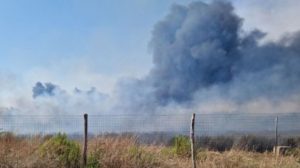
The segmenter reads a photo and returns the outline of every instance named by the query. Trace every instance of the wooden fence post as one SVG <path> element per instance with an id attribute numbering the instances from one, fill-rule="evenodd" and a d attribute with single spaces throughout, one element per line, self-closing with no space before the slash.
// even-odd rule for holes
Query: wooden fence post
<path id="1" fill-rule="evenodd" d="M 192 167 L 192 168 L 196 168 L 195 153 L 194 145 L 195 141 L 194 133 L 195 119 L 195 113 L 193 113 L 191 120 L 190 134 L 191 150 Z"/>
<path id="2" fill-rule="evenodd" d="M 276 116 L 275 121 L 275 148 L 274 150 L 276 157 L 278 152 L 277 150 L 279 149 L 277 149 L 278 147 L 278 116 Z"/>
<path id="3" fill-rule="evenodd" d="M 84 114 L 84 139 L 83 154 L 83 167 L 86 167 L 87 163 L 87 151 L 88 135 L 88 114 Z"/>

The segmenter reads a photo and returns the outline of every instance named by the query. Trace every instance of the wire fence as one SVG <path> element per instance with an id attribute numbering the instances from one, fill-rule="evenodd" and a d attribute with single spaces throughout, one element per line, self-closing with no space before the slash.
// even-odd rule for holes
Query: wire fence
<path id="1" fill-rule="evenodd" d="M 278 131 L 280 136 L 296 136 L 300 135 L 300 113 L 280 113 L 276 114 L 264 113 L 226 113 L 212 114 L 196 113 L 195 126 L 195 133 L 197 137 L 210 136 L 226 136 L 253 135 L 270 137 L 274 136 L 275 128 L 275 118 L 278 117 Z M 190 127 L 191 114 L 169 115 L 140 115 L 89 115 L 88 122 L 89 135 L 98 135 L 112 133 L 116 134 L 127 133 L 138 134 L 185 135 L 189 135 Z M 83 115 L 0 115 L 0 132 L 11 132 L 18 135 L 43 135 L 59 133 L 59 132 L 68 134 L 69 136 L 80 137 L 83 133 Z"/>
<path id="2" fill-rule="evenodd" d="M 65 133 L 70 138 L 78 140 L 82 145 L 83 155 L 83 165 L 86 165 L 88 149 L 97 143 L 98 138 L 92 139 L 96 136 L 100 138 L 107 136 L 122 136 L 133 135 L 139 143 L 150 144 L 169 145 L 177 135 L 190 136 L 191 114 L 172 115 L 88 115 L 87 120 L 84 120 L 84 115 L 0 115 L 0 167 L 33 167 L 27 165 L 35 162 L 34 158 L 40 156 L 38 152 L 42 144 L 46 144 L 48 135 L 60 133 Z M 196 140 L 194 148 L 194 137 L 191 144 L 193 151 L 201 148 L 210 150 L 223 151 L 234 149 L 262 152 L 274 150 L 276 154 L 277 145 L 300 146 L 300 141 L 293 141 L 293 140 L 300 139 L 300 113 L 282 113 L 278 114 L 260 113 L 227 113 L 211 114 L 197 113 L 195 119 L 195 132 Z M 292 136 L 292 141 L 284 141 L 290 138 Z M 87 127 L 85 127 L 85 121 L 87 121 Z M 88 139 L 92 141 L 90 144 Z"/>

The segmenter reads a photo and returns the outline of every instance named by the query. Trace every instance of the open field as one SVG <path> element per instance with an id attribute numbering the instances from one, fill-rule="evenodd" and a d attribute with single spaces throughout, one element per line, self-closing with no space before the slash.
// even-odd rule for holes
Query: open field
<path id="1" fill-rule="evenodd" d="M 189 141 L 183 137 L 178 137 L 172 145 L 149 145 L 139 144 L 135 137 L 127 136 L 118 136 L 110 137 L 109 135 L 90 139 L 88 149 L 88 167 L 115 168 L 148 168 L 152 167 L 171 168 L 183 168 L 190 167 L 191 163 L 189 149 Z M 18 167 L 23 168 L 27 167 L 34 168 L 48 167 L 52 168 L 59 167 L 80 167 L 81 159 L 81 143 L 78 141 L 72 141 L 62 134 L 54 137 L 48 136 L 43 137 L 39 136 L 28 138 L 17 137 L 11 134 L 2 134 L 0 140 L 0 168 Z M 293 150 L 277 158 L 270 151 L 260 152 L 254 152 L 232 148 L 223 152 L 209 150 L 203 148 L 197 149 L 197 163 L 198 167 L 224 168 L 233 168 L 237 167 L 248 168 L 271 168 L 275 167 L 286 168 L 295 168 L 300 167 L 300 155 L 299 148 L 295 147 Z"/>

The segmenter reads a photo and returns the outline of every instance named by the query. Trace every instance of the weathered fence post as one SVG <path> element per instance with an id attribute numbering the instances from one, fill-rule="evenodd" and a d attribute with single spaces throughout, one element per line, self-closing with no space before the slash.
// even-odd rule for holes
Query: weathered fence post
<path id="1" fill-rule="evenodd" d="M 191 121 L 190 134 L 191 150 L 192 167 L 192 168 L 196 168 L 195 153 L 194 145 L 195 141 L 194 133 L 195 119 L 195 113 L 193 113 L 192 116 Z"/>
<path id="2" fill-rule="evenodd" d="M 87 151 L 88 135 L 88 114 L 84 114 L 84 139 L 83 154 L 83 167 L 86 167 L 87 163 Z"/>
<path id="3" fill-rule="evenodd" d="M 278 148 L 277 150 L 278 146 L 278 116 L 276 116 L 275 121 L 275 145 L 274 152 L 277 157 L 278 150 L 277 152 Z"/>

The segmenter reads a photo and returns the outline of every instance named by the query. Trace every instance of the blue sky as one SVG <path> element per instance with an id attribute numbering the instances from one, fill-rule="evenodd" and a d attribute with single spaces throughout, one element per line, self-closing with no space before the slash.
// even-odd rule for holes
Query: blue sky
<path id="1" fill-rule="evenodd" d="M 151 59 L 147 50 L 147 44 L 150 38 L 152 28 L 155 23 L 166 14 L 172 1 L 141 1 L 137 0 L 127 1 L 113 1 L 109 0 L 95 1 L 91 0 L 87 1 L 64 1 L 60 0 L 48 1 L 28 0 L 30 1 L 8 1 L 2 2 L 0 9 L 0 34 L 2 38 L 0 42 L 1 49 L 0 53 L 1 57 L 1 67 L 17 73 L 21 73 L 34 66 L 46 66 L 60 60 L 66 59 L 70 61 L 84 56 L 93 63 L 96 63 L 97 69 L 105 73 L 113 73 L 119 70 L 112 68 L 112 66 L 122 63 L 121 67 L 130 64 L 138 66 L 143 63 L 143 67 L 151 65 Z"/>
<path id="2" fill-rule="evenodd" d="M 29 0 L 23 1 L 12 0 L 0 2 L 0 74 L 11 75 L 16 88 L 26 87 L 29 93 L 35 81 L 50 81 L 70 90 L 77 86 L 84 89 L 94 86 L 105 92 L 111 92 L 117 80 L 124 77 L 142 77 L 150 70 L 152 58 L 148 48 L 148 43 L 151 37 L 151 32 L 153 25 L 167 14 L 171 4 L 176 3 L 187 4 L 193 0 L 84 0 Z M 297 7 L 300 3 L 295 0 L 269 0 L 262 2 L 258 0 L 241 1 L 233 0 L 237 13 L 245 18 L 245 29 L 259 28 L 270 33 L 268 39 L 276 39 L 283 33 L 297 30 L 300 26 L 300 21 L 294 20 L 300 12 Z"/>

